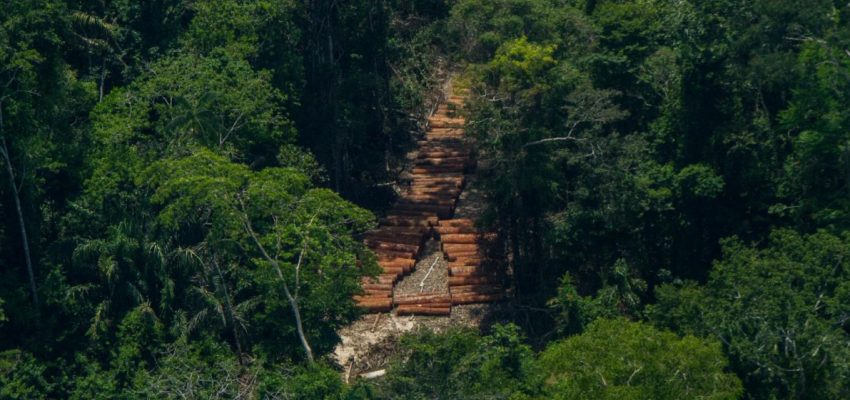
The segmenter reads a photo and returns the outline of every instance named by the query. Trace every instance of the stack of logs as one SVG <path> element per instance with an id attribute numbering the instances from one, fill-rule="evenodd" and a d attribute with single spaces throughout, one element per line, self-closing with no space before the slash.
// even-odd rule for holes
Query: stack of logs
<path id="1" fill-rule="evenodd" d="M 396 295 L 394 301 L 397 306 L 396 310 L 398 315 L 434 315 L 445 316 L 450 314 L 450 310 L 452 303 L 452 298 L 451 294 L 444 292 L 427 292 L 418 294 Z"/>
<path id="2" fill-rule="evenodd" d="M 448 261 L 449 277 L 448 282 L 452 298 L 452 305 L 488 302 L 504 299 L 504 290 L 499 283 L 499 277 L 497 271 L 487 268 L 483 261 L 480 245 L 483 238 L 479 235 L 473 225 L 473 221 L 469 219 L 441 220 L 434 230 L 442 245 L 442 250 Z"/>
<path id="3" fill-rule="evenodd" d="M 462 106 L 463 98 L 459 96 L 451 96 L 447 104 L 441 105 L 433 116 L 429 118 L 429 128 L 420 144 L 419 153 L 414 165 L 409 192 L 400 198 L 386 217 L 379 220 L 379 228 L 366 234 L 365 243 L 378 255 L 378 264 L 384 269 L 377 278 L 364 278 L 365 296 L 358 296 L 354 299 L 369 312 L 387 312 L 396 304 L 398 314 L 449 315 L 451 304 L 464 304 L 496 300 L 496 293 L 472 282 L 485 281 L 489 284 L 494 281 L 483 279 L 489 276 L 479 274 L 480 257 L 468 252 L 462 252 L 463 246 L 478 246 L 470 220 L 438 221 L 452 218 L 458 200 L 465 183 L 465 172 L 475 167 L 469 146 L 462 141 L 464 118 L 455 115 L 456 110 Z M 454 240 L 468 240 L 464 242 L 450 242 L 443 245 L 443 250 L 462 261 L 454 261 L 452 265 L 472 268 L 458 269 L 456 275 L 450 279 L 450 286 L 457 286 L 457 300 L 449 293 L 424 293 L 393 297 L 393 287 L 397 281 L 413 270 L 418 256 L 426 240 L 432 235 L 432 227 L 439 225 L 439 229 L 450 227 L 463 228 L 455 232 L 469 238 L 449 237 Z M 452 279 L 463 279 L 452 284 Z"/>

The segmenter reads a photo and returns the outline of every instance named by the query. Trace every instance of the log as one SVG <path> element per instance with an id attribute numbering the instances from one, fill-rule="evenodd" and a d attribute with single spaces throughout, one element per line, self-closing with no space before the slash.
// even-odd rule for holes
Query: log
<path id="1" fill-rule="evenodd" d="M 351 296 L 356 302 L 361 303 L 380 303 L 384 302 L 388 299 L 392 300 L 391 292 L 382 292 L 381 294 L 371 295 L 372 294 L 360 295 Z"/>
<path id="2" fill-rule="evenodd" d="M 476 294 L 485 294 L 504 293 L 505 291 L 501 286 L 497 285 L 467 285 L 463 286 L 457 286 L 451 287 L 452 297 Z"/>
<path id="3" fill-rule="evenodd" d="M 437 120 L 429 122 L 429 128 L 451 128 L 458 129 L 463 126 L 463 122 L 451 122 L 443 120 Z"/>
<path id="4" fill-rule="evenodd" d="M 406 218 L 438 218 L 438 213 L 430 211 L 424 211 L 410 210 L 398 209 L 394 208 L 387 213 L 388 218 L 392 216 Z"/>
<path id="5" fill-rule="evenodd" d="M 403 211 L 418 211 L 433 212 L 439 214 L 451 213 L 454 207 L 450 205 L 436 205 L 418 204 L 402 203 L 398 203 L 394 206 L 394 210 Z"/>
<path id="6" fill-rule="evenodd" d="M 456 198 L 461 192 L 463 190 L 455 185 L 437 184 L 413 184 L 411 186 L 409 194 L 416 195 L 436 196 Z"/>
<path id="7" fill-rule="evenodd" d="M 363 289 L 368 290 L 376 290 L 391 291 L 393 287 L 393 285 L 391 284 L 379 283 L 366 283 L 368 284 L 363 284 Z"/>
<path id="8" fill-rule="evenodd" d="M 388 271 L 387 268 L 392 269 L 396 269 L 401 268 L 403 273 L 408 273 L 414 266 L 414 262 L 401 260 L 396 261 L 379 261 L 378 265 Z"/>
<path id="9" fill-rule="evenodd" d="M 462 172 L 455 172 L 453 173 L 427 174 L 419 173 L 420 174 L 414 173 L 413 179 L 435 179 L 458 178 L 462 178 L 466 175 Z"/>
<path id="10" fill-rule="evenodd" d="M 457 197 L 450 194 L 442 193 L 432 193 L 430 194 L 424 195 L 430 197 L 430 200 L 424 200 L 416 202 L 405 202 L 400 204 L 420 205 L 439 206 L 449 207 L 453 209 L 456 206 L 458 199 Z"/>
<path id="11" fill-rule="evenodd" d="M 482 264 L 482 260 L 478 259 L 479 260 L 468 260 L 460 262 L 449 262 L 448 265 L 449 268 L 464 267 L 477 267 L 481 265 Z"/>
<path id="12" fill-rule="evenodd" d="M 470 244 L 462 243 L 442 243 L 442 247 L 444 251 L 476 251 L 479 249 L 479 245 L 474 243 Z"/>
<path id="13" fill-rule="evenodd" d="M 381 259 L 410 259 L 416 256 L 413 252 L 404 252 L 388 250 L 386 249 L 376 248 L 371 250 Z"/>
<path id="14" fill-rule="evenodd" d="M 378 223 L 382 225 L 393 226 L 411 226 L 428 227 L 433 225 L 437 223 L 438 219 L 434 217 L 416 218 L 406 217 L 389 217 L 385 218 L 381 218 Z"/>
<path id="15" fill-rule="evenodd" d="M 460 164 L 458 165 L 451 165 L 429 166 L 415 166 L 413 169 L 413 174 L 435 174 L 452 173 L 463 172 L 465 169 L 465 165 Z"/>
<path id="16" fill-rule="evenodd" d="M 394 299 L 394 303 L 397 305 L 429 304 L 440 303 L 451 303 L 451 294 L 446 294 L 444 295 L 422 296 L 403 296 L 405 297 L 396 296 Z"/>
<path id="17" fill-rule="evenodd" d="M 449 277 L 448 282 L 449 286 L 475 285 L 495 283 L 498 280 L 493 277 Z"/>
<path id="18" fill-rule="evenodd" d="M 471 219 L 453 219 L 451 220 L 446 220 L 440 221 L 439 226 L 443 226 L 454 227 L 463 226 L 470 227 L 474 226 L 474 221 Z"/>
<path id="19" fill-rule="evenodd" d="M 463 157 L 469 157 L 471 153 L 470 151 L 456 150 L 435 150 L 425 151 L 421 149 L 418 155 L 418 159 L 440 158 Z"/>
<path id="20" fill-rule="evenodd" d="M 483 261 L 482 257 L 478 256 L 479 255 L 473 256 L 469 256 L 465 255 L 463 256 L 451 255 L 447 255 L 447 256 L 449 262 L 462 263 L 479 262 L 479 263 Z"/>
<path id="21" fill-rule="evenodd" d="M 394 235 L 387 233 L 369 233 L 364 237 L 364 242 L 385 243 L 400 244 L 416 246 L 420 246 L 426 237 L 422 234 L 411 234 L 397 233 Z"/>
<path id="22" fill-rule="evenodd" d="M 397 204 L 401 204 L 433 206 L 441 206 L 454 207 L 456 203 L 456 199 L 446 196 L 432 195 L 430 196 L 409 196 L 399 199 Z"/>
<path id="23" fill-rule="evenodd" d="M 460 194 L 460 190 L 446 190 L 440 189 L 430 190 L 432 189 L 424 190 L 420 190 L 416 189 L 411 191 L 408 193 L 415 195 L 434 195 L 436 194 L 441 196 L 445 196 L 453 200 L 458 198 Z"/>
<path id="24" fill-rule="evenodd" d="M 406 274 L 408 272 L 402 267 L 381 267 L 381 270 L 383 274 L 387 274 L 400 275 Z"/>
<path id="25" fill-rule="evenodd" d="M 446 316 L 450 314 L 451 308 L 449 307 L 435 307 L 431 308 L 419 307 L 403 306 L 399 306 L 396 310 L 398 316 L 405 315 L 425 315 L 442 316 Z"/>
<path id="26" fill-rule="evenodd" d="M 380 289 L 381 290 L 373 289 L 365 289 L 364 287 L 364 293 L 369 296 L 391 297 L 392 295 L 392 290 Z"/>
<path id="27" fill-rule="evenodd" d="M 395 283 L 396 279 L 396 275 L 387 276 L 369 277 L 363 277 L 362 281 L 365 284 L 387 284 L 387 283 L 391 284 Z"/>
<path id="28" fill-rule="evenodd" d="M 445 234 L 441 233 L 441 237 L 440 239 L 443 244 L 475 244 L 479 241 L 477 235 L 465 233 L 466 234 Z"/>
<path id="29" fill-rule="evenodd" d="M 484 294 L 453 296 L 452 300 L 452 304 L 455 305 L 466 304 L 483 303 L 496 301 L 504 299 L 505 295 L 500 293 L 496 294 Z"/>
<path id="30" fill-rule="evenodd" d="M 432 165 L 436 166 L 445 165 L 466 165 L 470 161 L 469 157 L 459 156 L 454 157 L 438 157 L 420 158 L 416 161 L 416 165 L 422 166 L 425 165 Z"/>
<path id="31" fill-rule="evenodd" d="M 462 234 L 474 234 L 479 233 L 477 229 L 473 227 L 445 227 L 439 226 L 434 228 L 434 232 L 442 238 L 443 235 Z"/>
<path id="32" fill-rule="evenodd" d="M 372 300 L 365 302 L 359 302 L 357 305 L 360 307 L 366 308 L 368 312 L 387 312 L 391 310 L 392 306 L 392 298 L 387 298 L 385 299 L 380 299 Z"/>
<path id="33" fill-rule="evenodd" d="M 462 267 L 449 267 L 452 276 L 497 276 L 497 272 L 480 267 L 468 266 Z"/>
<path id="34" fill-rule="evenodd" d="M 421 226 L 383 226 L 369 232 L 384 236 L 388 235 L 393 236 L 397 234 L 414 235 L 418 234 L 421 235 L 427 234 L 431 232 L 431 227 L 429 226 L 419 227 Z"/>
<path id="35" fill-rule="evenodd" d="M 368 239 L 364 241 L 370 248 L 377 249 L 384 249 L 386 250 L 402 252 L 414 254 L 418 254 L 420 249 L 418 245 L 412 245 L 397 243 L 390 243 Z"/>
<path id="36" fill-rule="evenodd" d="M 444 251 L 444 255 L 445 253 L 448 257 L 465 258 L 474 258 L 479 257 L 480 253 L 477 251 L 460 251 L 454 250 L 456 251 Z"/>
<path id="37" fill-rule="evenodd" d="M 458 259 L 472 259 L 481 258 L 479 253 L 475 252 L 444 252 L 444 253 L 451 263 Z"/>
<path id="38" fill-rule="evenodd" d="M 466 177 L 463 174 L 455 176 L 441 176 L 429 177 L 425 176 L 416 178 L 416 182 L 435 183 L 458 184 L 465 182 Z"/>

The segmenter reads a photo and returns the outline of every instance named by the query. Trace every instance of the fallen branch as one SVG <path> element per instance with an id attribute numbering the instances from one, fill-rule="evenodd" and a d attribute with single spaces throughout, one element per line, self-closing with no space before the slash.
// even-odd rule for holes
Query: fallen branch
<path id="1" fill-rule="evenodd" d="M 429 276 L 440 257 L 438 256 L 437 256 L 426 274 L 426 275 L 420 283 L 419 285 L 420 287 L 420 294 L 424 289 L 424 284 L 427 279 Z"/>
<path id="2" fill-rule="evenodd" d="M 382 369 L 383 370 L 379 370 L 360 374 L 359 376 L 364 379 L 374 379 L 385 375 L 386 374 L 386 370 Z"/>

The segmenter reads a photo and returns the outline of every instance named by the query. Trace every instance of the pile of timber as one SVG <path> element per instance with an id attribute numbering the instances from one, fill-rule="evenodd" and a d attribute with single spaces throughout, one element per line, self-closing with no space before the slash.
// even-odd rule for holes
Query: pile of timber
<path id="1" fill-rule="evenodd" d="M 383 271 L 375 278 L 364 277 L 363 288 L 366 296 L 356 296 L 354 300 L 368 312 L 388 312 L 392 307 L 393 288 L 397 281 L 413 271 L 418 256 L 426 240 L 430 237 L 431 231 L 430 226 L 404 225 L 383 225 L 366 234 L 364 241 L 377 256 L 379 265 Z"/>
<path id="2" fill-rule="evenodd" d="M 394 300 L 396 308 L 397 315 L 418 315 L 447 316 L 450 314 L 450 310 L 452 303 L 452 298 L 449 293 L 435 292 L 426 292 L 417 294 L 397 295 Z"/>
<path id="3" fill-rule="evenodd" d="M 441 243 L 442 250 L 448 260 L 449 278 L 449 287 L 452 294 L 452 304 L 469 304 L 490 302 L 500 300 L 505 297 L 505 291 L 501 286 L 498 272 L 487 267 L 483 261 L 481 250 L 481 237 L 470 219 L 441 220 L 434 230 Z"/>
<path id="4" fill-rule="evenodd" d="M 447 104 L 441 105 L 435 114 L 429 118 L 429 128 L 420 144 L 420 151 L 413 168 L 409 191 L 396 202 L 385 218 L 381 218 L 377 229 L 366 234 L 365 243 L 377 256 L 382 272 L 377 278 L 364 278 L 365 296 L 358 296 L 354 299 L 369 312 L 386 312 L 392 307 L 393 288 L 396 282 L 412 271 L 422 248 L 432 233 L 431 229 L 441 219 L 451 218 L 465 183 L 464 173 L 475 166 L 470 149 L 462 140 L 464 118 L 456 116 L 456 110 L 462 106 L 463 97 L 451 96 Z M 430 309 L 424 312 L 433 315 L 445 315 Z M 408 312 L 408 307 L 400 308 L 400 312 Z"/>

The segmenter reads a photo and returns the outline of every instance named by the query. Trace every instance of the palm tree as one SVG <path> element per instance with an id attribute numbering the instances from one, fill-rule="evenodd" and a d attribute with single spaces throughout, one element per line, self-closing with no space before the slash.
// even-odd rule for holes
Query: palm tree
<path id="1" fill-rule="evenodd" d="M 195 278 L 196 285 L 189 290 L 198 301 L 199 309 L 189 322 L 188 328 L 190 332 L 195 329 L 203 322 L 215 322 L 230 335 L 236 349 L 237 357 L 240 365 L 244 365 L 242 343 L 243 337 L 247 336 L 248 322 L 247 313 L 256 306 L 257 302 L 254 297 L 237 303 L 228 285 L 217 256 L 213 254 L 208 262 L 203 262 L 200 256 L 188 249 L 187 253 L 193 254 L 202 266 Z"/>
<path id="2" fill-rule="evenodd" d="M 193 137 L 205 141 L 221 132 L 223 128 L 216 114 L 211 109 L 216 97 L 212 92 L 206 92 L 201 95 L 197 102 L 193 103 L 181 96 L 174 97 L 173 106 L 177 109 L 176 115 L 166 127 L 166 130 L 177 134 L 176 140 L 180 141 L 185 136 Z"/>
<path id="3" fill-rule="evenodd" d="M 87 293 L 98 287 L 106 289 L 98 294 L 99 300 L 88 333 L 93 340 L 109 325 L 117 309 L 128 309 L 143 304 L 146 300 L 144 295 L 145 287 L 140 271 L 139 264 L 144 262 L 143 247 L 138 239 L 138 232 L 134 224 L 125 220 L 117 225 L 110 227 L 105 238 L 86 240 L 74 250 L 74 264 L 93 267 L 100 282 L 100 285 L 84 285 L 73 288 L 72 293 Z"/>
<path id="4" fill-rule="evenodd" d="M 103 17 L 82 11 L 75 11 L 72 15 L 72 21 L 76 29 L 72 31 L 73 35 L 87 48 L 90 55 L 97 51 L 102 57 L 100 70 L 99 101 L 102 101 L 104 94 L 104 87 L 107 74 L 107 61 L 110 55 L 126 66 L 121 56 L 122 51 L 118 38 L 120 29 L 115 20 L 109 22 Z M 106 7 L 105 3 L 101 0 L 100 7 Z"/>
<path id="5" fill-rule="evenodd" d="M 633 276 L 626 261 L 622 259 L 618 259 L 612 269 L 607 272 L 604 278 L 605 285 L 600 291 L 599 297 L 604 301 L 616 304 L 616 306 L 621 316 L 628 317 L 636 315 L 641 302 L 640 297 L 647 289 L 647 285 L 645 281 Z"/>

